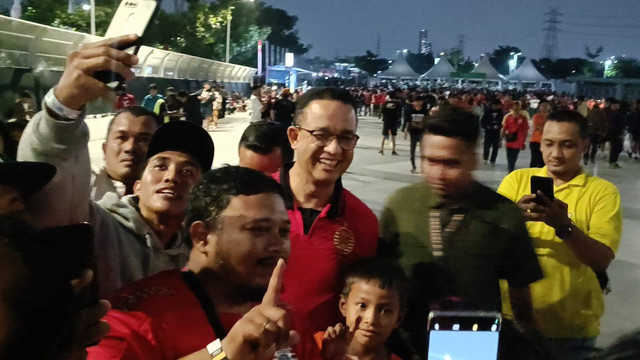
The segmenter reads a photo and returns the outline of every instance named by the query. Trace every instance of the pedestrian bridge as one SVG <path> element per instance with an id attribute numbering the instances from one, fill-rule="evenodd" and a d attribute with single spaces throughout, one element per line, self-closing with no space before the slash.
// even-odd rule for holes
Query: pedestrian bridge
<path id="1" fill-rule="evenodd" d="M 52 86 L 56 84 L 64 68 L 67 55 L 81 45 L 103 39 L 97 36 L 48 26 L 4 16 L 0 16 L 0 100 L 2 104 L 11 104 L 17 91 L 28 90 L 35 94 L 38 103 L 44 93 Z M 254 68 L 197 57 L 146 46 L 142 46 L 138 53 L 141 62 L 133 68 L 138 79 L 129 85 L 130 90 L 139 100 L 146 92 L 146 86 L 150 83 L 158 83 L 160 90 L 172 85 L 177 89 L 195 90 L 201 86 L 200 81 L 214 80 L 229 91 L 247 91 L 257 70 Z"/>

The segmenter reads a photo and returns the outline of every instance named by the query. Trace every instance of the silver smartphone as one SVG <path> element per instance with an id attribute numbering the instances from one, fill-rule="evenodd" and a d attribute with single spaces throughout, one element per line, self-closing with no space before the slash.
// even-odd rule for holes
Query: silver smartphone
<path id="1" fill-rule="evenodd" d="M 429 339 L 427 359 L 432 360 L 438 359 L 443 360 L 463 359 L 468 360 L 496 360 L 498 356 L 499 336 L 502 323 L 502 316 L 499 312 L 433 311 L 428 316 Z"/>
<path id="2" fill-rule="evenodd" d="M 105 34 L 105 38 L 109 38 L 131 34 L 137 34 L 140 38 L 133 43 L 121 44 L 116 47 L 120 50 L 124 50 L 136 54 L 140 48 L 145 31 L 156 15 L 158 8 L 157 0 L 123 0 L 120 4 L 115 13 Z M 118 84 L 124 82 L 124 78 L 120 74 L 110 71 L 95 72 L 94 77 L 113 88 Z"/>

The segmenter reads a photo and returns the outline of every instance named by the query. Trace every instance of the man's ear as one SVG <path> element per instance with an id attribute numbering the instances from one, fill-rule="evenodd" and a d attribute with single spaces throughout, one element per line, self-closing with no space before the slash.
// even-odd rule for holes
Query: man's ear
<path id="1" fill-rule="evenodd" d="M 133 191 L 134 195 L 139 196 L 140 189 L 141 185 L 141 181 L 140 180 L 136 180 L 133 187 Z"/>
<path id="2" fill-rule="evenodd" d="M 106 151 L 107 145 L 106 141 L 102 143 L 102 146 L 103 156 L 106 156 Z"/>
<path id="3" fill-rule="evenodd" d="M 296 150 L 298 145 L 297 142 L 299 134 L 299 130 L 295 127 L 294 126 L 290 126 L 287 130 L 287 136 L 291 145 L 292 150 Z"/>
<path id="4" fill-rule="evenodd" d="M 340 296 L 339 305 L 339 309 L 343 317 L 344 316 L 346 319 L 346 310 L 347 298 L 343 295 Z"/>
<path id="5" fill-rule="evenodd" d="M 210 230 L 208 225 L 202 221 L 194 221 L 189 228 L 190 236 L 193 248 L 199 252 L 204 253 L 208 251 L 207 248 L 209 241 L 208 235 L 210 234 Z"/>

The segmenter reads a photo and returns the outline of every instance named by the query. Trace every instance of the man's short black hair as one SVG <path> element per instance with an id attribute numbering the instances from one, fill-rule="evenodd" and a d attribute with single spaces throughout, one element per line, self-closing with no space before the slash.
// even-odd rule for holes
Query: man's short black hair
<path id="1" fill-rule="evenodd" d="M 258 171 L 248 168 L 237 166 L 225 166 L 217 169 L 211 170 L 204 174 L 202 182 L 192 190 L 187 219 L 188 226 L 197 221 L 204 221 L 212 231 L 218 227 L 218 220 L 220 215 L 228 206 L 232 198 L 238 196 L 251 196 L 261 194 L 277 194 L 283 198 L 283 190 L 280 184 L 272 178 Z"/>
<path id="2" fill-rule="evenodd" d="M 189 96 L 189 93 L 185 90 L 179 90 L 177 94 L 177 97 L 180 98 L 184 98 Z"/>
<path id="3" fill-rule="evenodd" d="M 153 84 L 150 84 L 148 88 L 150 90 L 157 90 L 157 86 L 154 82 Z"/>
<path id="4" fill-rule="evenodd" d="M 251 90 L 254 91 L 258 89 L 261 89 L 262 87 L 262 85 L 255 85 L 251 87 Z"/>
<path id="5" fill-rule="evenodd" d="M 128 106 L 123 108 L 116 112 L 110 121 L 108 125 L 106 136 L 108 138 L 110 132 L 113 125 L 115 119 L 120 115 L 124 113 L 129 113 L 135 117 L 140 117 L 147 116 L 152 118 L 155 122 L 157 124 L 161 123 L 162 121 L 158 115 L 151 111 L 141 106 L 135 105 L 131 105 L 133 106 Z"/>
<path id="6" fill-rule="evenodd" d="M 578 126 L 580 137 L 584 139 L 588 137 L 588 125 L 586 120 L 581 114 L 576 111 L 568 110 L 559 110 L 551 113 L 548 117 L 548 121 L 565 122 L 572 123 Z"/>
<path id="7" fill-rule="evenodd" d="M 21 91 L 20 94 L 20 98 L 23 99 L 32 99 L 32 96 L 28 91 L 24 90 L 26 91 Z"/>
<path id="8" fill-rule="evenodd" d="M 392 291 L 397 291 L 400 299 L 400 305 L 401 309 L 405 307 L 409 289 L 409 281 L 403 269 L 398 263 L 385 259 L 367 259 L 358 261 L 346 274 L 343 290 L 341 295 L 347 299 L 354 283 L 360 281 L 370 283 L 375 283 L 380 289 Z"/>
<path id="9" fill-rule="evenodd" d="M 425 122 L 425 134 L 437 135 L 447 137 L 459 139 L 470 145 L 475 146 L 479 135 L 479 123 L 476 117 L 471 113 L 456 106 L 446 105 L 440 108 L 436 113 Z"/>
<path id="10" fill-rule="evenodd" d="M 295 125 L 299 125 L 301 121 L 305 109 L 310 103 L 316 100 L 334 100 L 352 106 L 356 115 L 357 113 L 357 101 L 349 91 L 343 88 L 331 87 L 317 87 L 308 91 L 298 98 L 296 105 L 296 115 L 294 121 Z"/>
<path id="11" fill-rule="evenodd" d="M 254 123 L 249 125 L 245 130 L 242 135 L 239 143 L 239 147 L 244 147 L 256 153 L 264 155 L 270 154 L 278 148 L 280 148 L 286 135 L 286 128 L 280 124 L 269 122 L 265 122 L 263 123 Z"/>

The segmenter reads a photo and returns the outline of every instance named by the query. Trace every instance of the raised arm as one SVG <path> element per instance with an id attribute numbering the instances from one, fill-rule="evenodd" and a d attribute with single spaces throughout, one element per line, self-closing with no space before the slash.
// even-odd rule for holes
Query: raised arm
<path id="1" fill-rule="evenodd" d="M 56 226 L 89 221 L 90 178 L 91 174 L 88 147 L 89 134 L 87 125 L 84 121 L 85 105 L 91 101 L 108 94 L 111 90 L 103 83 L 93 78 L 94 72 L 102 70 L 114 70 L 129 80 L 135 76 L 129 68 L 137 62 L 136 56 L 114 49 L 120 44 L 135 41 L 136 35 L 129 35 L 84 45 L 78 50 L 72 52 L 67 59 L 67 65 L 58 84 L 46 94 L 42 110 L 37 113 L 25 130 L 18 151 L 18 159 L 22 161 L 39 161 L 51 163 L 57 167 L 57 173 L 54 179 L 39 193 L 29 199 L 29 210 L 38 226 Z"/>

